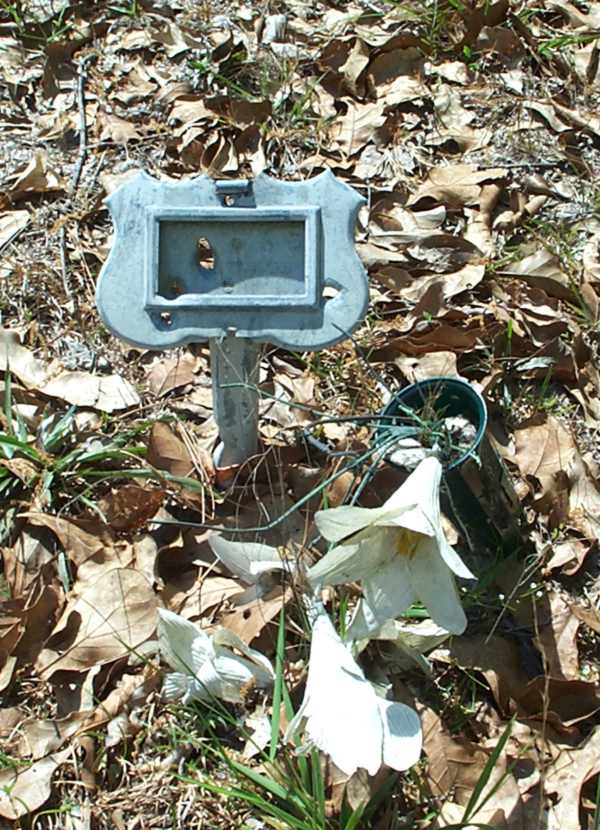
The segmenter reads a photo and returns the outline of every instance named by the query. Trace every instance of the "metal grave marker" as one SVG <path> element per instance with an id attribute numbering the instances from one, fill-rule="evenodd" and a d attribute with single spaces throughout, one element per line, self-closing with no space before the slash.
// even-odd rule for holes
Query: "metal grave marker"
<path id="1" fill-rule="evenodd" d="M 261 173 L 255 180 L 215 181 L 205 176 L 182 182 L 157 180 L 142 171 L 127 181 L 106 200 L 115 226 L 115 241 L 98 280 L 97 303 L 102 320 L 113 333 L 132 344 L 151 349 L 164 349 L 209 339 L 215 415 L 221 442 L 214 457 L 218 466 L 239 465 L 257 451 L 258 419 L 257 382 L 261 343 L 268 342 L 297 351 L 324 349 L 343 339 L 363 318 L 368 304 L 368 280 L 354 248 L 354 224 L 363 198 L 327 171 L 310 180 L 284 183 Z"/>

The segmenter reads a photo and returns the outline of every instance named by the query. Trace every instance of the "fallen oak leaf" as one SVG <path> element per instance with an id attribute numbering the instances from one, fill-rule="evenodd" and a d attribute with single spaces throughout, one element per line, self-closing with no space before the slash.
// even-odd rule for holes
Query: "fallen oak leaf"
<path id="1" fill-rule="evenodd" d="M 70 373 L 66 371 L 52 378 L 40 388 L 41 392 L 52 397 L 60 398 L 74 405 L 94 408 L 109 413 L 138 405 L 140 401 L 139 396 L 131 384 L 119 375 L 94 375 L 89 372 L 74 371 Z"/>
<path id="2" fill-rule="evenodd" d="M 102 124 L 102 129 L 100 135 L 100 141 L 110 140 L 118 144 L 126 145 L 129 141 L 142 139 L 141 135 L 133 124 L 114 115 L 104 113 L 101 114 Z"/>
<path id="3" fill-rule="evenodd" d="M 40 719 L 25 722 L 20 724 L 19 729 L 20 734 L 17 752 L 21 758 L 30 756 L 34 760 L 40 759 L 61 748 L 64 742 L 77 733 L 81 726 L 89 717 L 89 711 L 75 711 L 62 718 Z"/>
<path id="4" fill-rule="evenodd" d="M 70 746 L 62 752 L 46 756 L 25 769 L 9 769 L 0 770 L 0 815 L 4 818 L 14 820 L 33 812 L 45 803 L 50 796 L 51 790 L 51 778 L 58 767 L 63 764 L 72 753 Z"/>
<path id="5" fill-rule="evenodd" d="M 134 552 L 129 542 L 116 540 L 109 527 L 96 519 L 87 520 L 83 519 L 71 520 L 43 513 L 20 514 L 28 519 L 32 525 L 46 527 L 56 535 L 69 559 L 76 568 L 77 579 L 73 590 L 80 592 L 92 583 L 101 575 L 116 568 L 127 568 L 133 560 Z"/>
<path id="6" fill-rule="evenodd" d="M 546 596 L 546 601 L 542 604 L 538 614 L 537 634 L 534 641 L 539 651 L 543 654 L 547 667 L 547 672 L 551 677 L 576 680 L 580 680 L 579 667 L 579 660 L 577 644 L 577 633 L 580 621 L 564 598 L 557 591 L 551 591 Z"/>
<path id="7" fill-rule="evenodd" d="M 30 350 L 22 346 L 17 332 L 6 329 L 0 329 L 0 371 L 10 371 L 29 389 L 34 389 L 50 397 L 60 398 L 73 405 L 90 407 L 110 412 L 131 407 L 140 403 L 140 399 L 132 386 L 125 379 L 118 375 L 94 375 L 89 372 L 65 371 L 57 361 L 47 364 L 37 359 Z"/>
<path id="8" fill-rule="evenodd" d="M 92 667 L 113 661 L 134 651 L 153 634 L 156 624 L 156 597 L 148 580 L 134 569 L 116 568 L 103 575 L 84 592 L 68 604 L 52 635 L 46 643 L 36 662 L 36 668 L 45 680 L 59 670 L 83 671 Z"/>
<path id="9" fill-rule="evenodd" d="M 600 726 L 598 725 L 579 749 L 564 748 L 553 763 L 545 771 L 545 792 L 558 797 L 558 801 L 550 807 L 548 817 L 548 830 L 580 830 L 579 811 L 581 789 L 584 783 L 600 772 Z"/>
<path id="10" fill-rule="evenodd" d="M 15 210 L 2 213 L 0 216 L 0 248 L 7 244 L 12 240 L 26 227 L 30 220 L 29 212 L 25 210 Z"/>

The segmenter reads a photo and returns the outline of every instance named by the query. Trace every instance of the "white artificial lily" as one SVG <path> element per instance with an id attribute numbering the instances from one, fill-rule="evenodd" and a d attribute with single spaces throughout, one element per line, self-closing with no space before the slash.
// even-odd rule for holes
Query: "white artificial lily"
<path id="1" fill-rule="evenodd" d="M 359 637 L 353 638 L 352 649 L 354 654 L 360 653 L 368 644 L 369 640 L 376 640 L 388 643 L 388 650 L 383 652 L 384 660 L 401 669 L 411 668 L 415 663 L 427 673 L 431 673 L 431 666 L 424 654 L 434 649 L 450 637 L 449 632 L 431 620 L 422 620 L 417 622 L 401 619 L 399 620 L 388 620 L 379 630 L 372 632 L 366 632 L 364 640 Z M 359 603 L 356 612 L 356 617 L 362 616 Z M 354 628 L 355 635 L 359 633 L 358 627 L 351 624 L 350 628 Z"/>
<path id="2" fill-rule="evenodd" d="M 260 688 L 268 688 L 272 685 L 274 674 L 270 661 L 258 651 L 251 649 L 234 633 L 223 628 L 210 635 L 186 619 L 168 610 L 159 609 L 158 635 L 160 652 L 174 672 L 166 675 L 163 688 L 163 694 L 167 700 L 182 698 L 184 703 L 194 700 L 207 700 L 218 698 L 228 702 L 241 703 L 244 698 L 244 689 L 253 684 Z M 244 657 L 234 653 L 233 649 L 240 652 Z"/>
<path id="3" fill-rule="evenodd" d="M 441 466 L 436 458 L 427 458 L 422 461 L 401 486 L 379 509 L 344 506 L 315 513 L 315 520 L 320 533 L 331 542 L 344 542 L 331 549 L 307 574 L 312 586 L 334 585 L 357 580 L 362 580 L 363 599 L 348 634 L 351 639 L 361 638 L 378 629 L 388 620 L 395 618 L 418 599 L 425 605 L 434 621 L 452 633 L 461 634 L 466 626 L 466 619 L 452 573 L 465 578 L 475 578 L 447 541 L 441 523 L 439 497 Z"/>
<path id="4" fill-rule="evenodd" d="M 267 593 L 273 586 L 272 571 L 292 570 L 294 565 L 293 561 L 283 558 L 278 548 L 263 544 L 243 541 L 238 542 L 223 538 L 219 533 L 212 533 L 208 540 L 209 545 L 216 556 L 228 569 L 232 573 L 237 576 L 247 585 L 252 587 L 241 596 L 236 598 L 236 602 L 247 602 L 260 597 Z"/>
<path id="5" fill-rule="evenodd" d="M 302 731 L 305 737 L 305 748 L 317 747 L 328 754 L 335 765 L 347 775 L 352 775 L 360 766 L 373 776 L 383 763 L 398 771 L 407 769 L 419 760 L 422 744 L 420 721 L 416 713 L 408 706 L 379 697 L 348 649 L 340 639 L 322 605 L 314 603 L 312 640 L 305 694 L 300 708 L 288 726 L 285 739 L 289 741 Z"/>

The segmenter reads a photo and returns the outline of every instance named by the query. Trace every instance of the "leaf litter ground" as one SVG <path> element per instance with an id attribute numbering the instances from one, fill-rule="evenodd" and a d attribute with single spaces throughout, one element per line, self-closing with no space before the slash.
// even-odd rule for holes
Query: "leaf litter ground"
<path id="1" fill-rule="evenodd" d="M 598 644 L 600 626 L 598 582 L 600 377 L 598 363 L 600 260 L 598 3 L 317 2 L 268 5 L 176 2 L 68 3 L 1 3 L 2 173 L 0 214 L 2 338 L 2 611 L 0 626 L 0 815 L 8 828 L 345 826 L 347 812 L 381 791 L 390 796 L 373 805 L 361 826 L 381 828 L 485 825 L 504 828 L 597 828 L 599 819 Z M 288 548 L 309 563 L 318 557 L 313 510 L 342 503 L 353 478 L 343 465 L 369 445 L 367 425 L 333 420 L 307 430 L 321 416 L 360 416 L 379 411 L 390 389 L 436 375 L 464 376 L 486 396 L 494 447 L 508 467 L 524 513 L 521 544 L 513 551 L 472 549 L 460 528 L 447 527 L 480 579 L 464 593 L 468 631 L 430 650 L 428 675 L 389 642 L 376 642 L 364 657 L 372 675 L 392 678 L 394 697 L 419 708 L 425 737 L 423 762 L 407 773 L 346 780 L 335 769 L 322 765 L 323 808 L 296 826 L 222 792 L 243 786 L 232 757 L 290 787 L 299 762 L 281 748 L 276 771 L 259 755 L 247 761 L 241 723 L 270 701 L 251 698 L 224 714 L 165 705 L 160 696 L 162 670 L 155 645 L 156 607 L 163 606 L 207 627 L 220 623 L 273 657 L 281 606 L 286 605 L 285 680 L 297 704 L 306 678 L 307 641 L 292 590 L 273 582 L 263 596 L 248 599 L 248 588 L 216 562 L 204 529 L 156 523 L 174 519 L 236 527 L 265 526 L 337 471 L 343 474 L 259 540 Z M 327 167 L 367 197 L 357 228 L 357 247 L 370 276 L 371 310 L 353 340 L 312 356 L 268 350 L 261 366 L 261 454 L 224 494 L 210 460 L 215 438 L 207 348 L 199 345 L 167 354 L 148 353 L 120 344 L 103 329 L 94 306 L 94 284 L 110 246 L 111 223 L 102 199 L 140 167 L 159 177 L 251 177 L 263 170 L 289 180 L 314 175 Z M 363 491 L 362 504 L 377 505 L 398 485 L 398 473 L 387 467 Z M 329 598 L 340 621 L 356 593 Z M 274 784 L 266 800 L 286 803 Z"/>

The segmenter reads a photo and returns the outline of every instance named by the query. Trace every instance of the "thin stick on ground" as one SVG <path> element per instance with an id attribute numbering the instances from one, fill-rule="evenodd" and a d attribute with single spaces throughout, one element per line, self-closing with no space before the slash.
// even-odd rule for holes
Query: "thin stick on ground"
<path id="1" fill-rule="evenodd" d="M 87 123 L 85 107 L 85 85 L 87 78 L 87 67 L 95 55 L 88 55 L 81 59 L 78 69 L 77 98 L 79 117 L 79 150 L 78 157 L 75 168 L 73 172 L 71 184 L 71 193 L 72 197 L 76 193 L 87 156 L 88 151 L 87 144 Z"/>

